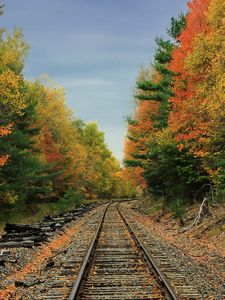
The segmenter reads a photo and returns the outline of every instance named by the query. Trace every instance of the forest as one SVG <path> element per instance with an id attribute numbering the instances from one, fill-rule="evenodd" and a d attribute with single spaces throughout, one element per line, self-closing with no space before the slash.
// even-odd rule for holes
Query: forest
<path id="1" fill-rule="evenodd" d="M 10 31 L 0 27 L 0 299 L 91 299 L 225 299 L 224 272 L 225 242 L 225 66 L 225 0 L 189 0 L 186 11 L 181 12 L 187 0 L 171 1 L 166 0 L 158 1 L 44 1 L 10 1 L 9 7 L 0 4 L 0 19 L 11 28 L 13 22 L 23 24 L 23 29 L 16 28 Z M 123 120 L 119 113 L 126 109 L 126 90 L 128 88 L 131 107 Z M 106 141 L 111 142 L 112 150 L 119 155 L 120 138 L 124 148 L 123 159 L 119 160 L 113 154 Z M 60 85 L 46 73 L 36 77 L 40 70 L 45 67 L 52 76 L 64 83 L 64 87 Z M 149 67 L 140 67 L 143 53 L 148 54 Z M 155 37 L 154 46 L 147 38 L 156 32 L 164 35 Z M 30 51 L 25 35 L 32 49 L 36 48 L 35 52 Z M 166 17 L 168 28 L 164 30 L 164 21 Z M 101 128 L 109 128 L 106 136 Z M 84 107 L 79 117 L 80 103 Z M 98 122 L 88 122 L 89 116 Z M 8 8 L 10 17 L 5 19 Z M 68 105 L 75 106 L 75 113 Z"/>
<path id="2" fill-rule="evenodd" d="M 125 152 L 123 176 L 135 183 L 139 191 L 152 197 L 156 203 L 161 198 L 165 207 L 169 207 L 180 215 L 185 207 L 197 201 L 201 203 L 205 197 L 212 203 L 225 201 L 225 100 L 224 96 L 225 86 L 225 66 L 224 62 L 225 28 L 224 18 L 225 4 L 224 0 L 193 0 L 188 3 L 188 13 L 182 13 L 176 18 L 172 17 L 170 27 L 167 31 L 169 39 L 157 37 L 155 41 L 156 47 L 153 63 L 149 69 L 142 68 L 138 74 L 134 93 L 136 106 L 135 112 L 127 118 L 127 137 L 125 143 Z"/>
<path id="3" fill-rule="evenodd" d="M 162 198 L 165 207 L 169 207 L 178 214 L 188 205 L 206 198 L 210 201 L 219 203 L 225 200 L 225 108 L 224 90 L 225 86 L 224 69 L 224 18 L 225 4 L 223 0 L 194 0 L 188 3 L 188 11 L 172 18 L 170 27 L 166 32 L 169 38 L 156 37 L 155 42 L 155 53 L 153 62 L 149 68 L 142 68 L 138 73 L 134 93 L 136 109 L 127 119 L 127 135 L 125 139 L 124 162 L 123 167 L 108 148 L 103 134 L 94 122 L 86 123 L 77 117 L 66 105 L 65 90 L 50 79 L 41 78 L 31 81 L 24 78 L 23 70 L 29 48 L 20 29 L 16 29 L 11 34 L 3 28 L 0 29 L 0 202 L 1 212 L 35 210 L 38 203 L 49 205 L 56 203 L 60 209 L 80 204 L 81 199 L 103 199 L 142 196 L 150 196 L 156 202 Z M 5 8 L 1 5 L 1 15 Z"/>
<path id="4" fill-rule="evenodd" d="M 120 175 L 121 168 L 120 164 L 107 147 L 104 137 L 104 133 L 99 130 L 95 122 L 86 123 L 75 117 L 72 111 L 67 108 L 64 89 L 49 79 L 38 79 L 32 82 L 24 78 L 23 71 L 25 61 L 29 48 L 25 41 L 21 29 L 15 29 L 13 33 L 9 33 L 2 27 L 0 33 L 0 89 L 1 93 L 0 100 L 0 209 L 2 214 L 9 210 L 15 210 L 18 215 L 18 210 L 27 211 L 39 203 L 58 203 L 60 208 L 69 207 L 83 199 L 128 197 L 136 191 Z"/>

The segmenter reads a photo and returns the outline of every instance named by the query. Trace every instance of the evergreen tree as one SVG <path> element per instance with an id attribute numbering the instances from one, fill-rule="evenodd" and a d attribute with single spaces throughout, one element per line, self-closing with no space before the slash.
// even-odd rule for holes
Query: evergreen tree
<path id="1" fill-rule="evenodd" d="M 171 28 L 167 31 L 175 41 L 166 40 L 159 38 L 156 39 L 157 46 L 152 67 L 153 70 L 151 75 L 147 72 L 143 72 L 137 81 L 137 91 L 136 95 L 137 101 L 137 107 L 134 118 L 130 118 L 128 121 L 127 153 L 124 162 L 127 167 L 134 171 L 138 168 L 142 170 L 141 175 L 145 180 L 149 192 L 157 196 L 163 196 L 166 202 L 172 202 L 177 200 L 188 201 L 193 198 L 195 193 L 207 180 L 207 175 L 200 164 L 200 160 L 195 158 L 187 149 L 179 149 L 178 144 L 168 125 L 168 119 L 171 109 L 169 100 L 173 96 L 172 87 L 175 74 L 168 68 L 172 58 L 174 48 L 179 44 L 179 35 L 186 25 L 185 14 L 180 14 L 177 19 L 172 18 L 171 23 Z"/>
<path id="2" fill-rule="evenodd" d="M 39 160 L 36 155 L 38 150 L 35 146 L 34 137 L 39 133 L 39 128 L 34 126 L 36 113 L 35 112 L 35 104 L 27 98 L 27 106 L 24 110 L 22 115 L 17 117 L 14 124 L 12 133 L 0 139 L 0 148 L 10 156 L 8 163 L 0 169 L 0 178 L 1 182 L 0 187 L 0 192 L 2 195 L 3 200 L 7 201 L 6 196 L 10 194 L 14 195 L 15 199 L 20 201 L 24 200 L 27 201 L 32 200 L 36 197 L 37 193 L 42 193 L 47 190 L 42 186 L 48 186 L 47 181 L 48 176 L 46 173 L 46 168 Z"/>
<path id="3" fill-rule="evenodd" d="M 156 101 L 160 103 L 159 109 L 159 113 L 155 117 L 155 128 L 163 128 L 167 126 L 168 117 L 169 111 L 169 104 L 168 100 L 172 95 L 170 87 L 171 82 L 172 78 L 172 72 L 167 69 L 167 66 L 171 59 L 172 52 L 173 48 L 173 44 L 168 40 L 164 40 L 161 38 L 157 38 L 156 41 L 157 46 L 153 68 L 156 73 L 158 78 L 154 80 L 154 75 L 152 80 L 145 81 L 141 81 L 137 82 L 137 88 L 140 90 L 145 91 L 145 95 L 141 94 L 136 96 L 140 100 Z"/>

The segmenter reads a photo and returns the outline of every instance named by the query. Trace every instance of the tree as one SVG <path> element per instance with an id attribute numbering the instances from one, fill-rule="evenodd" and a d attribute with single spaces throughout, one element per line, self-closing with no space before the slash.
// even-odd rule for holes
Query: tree
<path id="1" fill-rule="evenodd" d="M 37 102 L 36 109 L 37 116 L 36 125 L 40 127 L 39 133 L 36 137 L 37 146 L 40 150 L 38 156 L 41 161 L 48 166 L 49 174 L 52 180 L 52 197 L 56 198 L 66 192 L 68 186 L 72 186 L 74 189 L 78 187 L 79 176 L 85 154 L 84 150 L 78 139 L 78 135 L 73 124 L 72 112 L 68 110 L 65 104 L 64 90 L 62 88 L 51 86 L 47 87 L 38 81 L 34 83 L 29 83 L 29 92 L 31 97 Z"/>
<path id="2" fill-rule="evenodd" d="M 83 176 L 83 181 L 85 193 L 89 194 L 90 197 L 97 195 L 104 197 L 109 197 L 112 192 L 112 186 L 115 174 L 119 169 L 119 165 L 115 158 L 112 155 L 111 151 L 108 149 L 104 139 L 104 132 L 99 131 L 96 123 L 91 122 L 86 124 L 83 128 L 82 135 L 82 140 L 84 147 L 85 145 L 86 153 L 85 166 Z"/>
<path id="3" fill-rule="evenodd" d="M 146 188 L 147 184 L 145 178 L 149 179 L 148 172 L 146 169 L 146 158 L 150 150 L 149 148 L 150 142 L 158 132 L 167 127 L 170 108 L 168 99 L 172 96 L 171 86 L 172 78 L 172 72 L 167 68 L 172 56 L 173 44 L 170 40 L 164 40 L 161 38 L 156 38 L 156 46 L 157 46 L 151 71 L 143 70 L 142 69 L 137 79 L 136 97 L 137 101 L 136 111 L 134 117 L 128 119 L 128 134 L 125 143 L 125 157 L 124 161 L 126 166 L 130 168 L 131 175 L 134 170 L 137 175 L 136 180 L 141 186 Z M 176 19 L 172 17 L 170 33 L 174 40 L 185 26 L 185 18 L 183 14 L 182 14 Z M 127 174 L 129 169 L 127 169 Z"/>
<path id="4" fill-rule="evenodd" d="M 174 49 L 172 55 L 172 59 L 169 68 L 175 75 L 173 78 L 173 86 L 172 90 L 175 96 L 170 98 L 170 102 L 172 106 L 172 110 L 170 114 L 169 124 L 172 131 L 176 133 L 178 140 L 191 139 L 197 135 L 204 135 L 205 133 L 208 120 L 207 115 L 204 119 L 204 114 L 201 108 L 201 103 L 203 99 L 198 99 L 194 98 L 195 92 L 193 83 L 198 80 L 197 76 L 194 78 L 190 78 L 189 73 L 185 66 L 185 60 L 188 54 L 190 54 L 193 50 L 194 41 L 197 34 L 201 33 L 205 34 L 207 30 L 207 26 L 205 13 L 208 7 L 208 0 L 195 0 L 189 3 L 189 8 L 190 10 L 187 16 L 187 25 L 178 38 L 180 42 Z M 195 120 L 199 119 L 198 125 L 196 126 Z"/>
<path id="5" fill-rule="evenodd" d="M 193 0 L 189 5 L 190 10 L 187 16 L 187 24 L 186 28 L 179 37 L 180 43 L 173 51 L 173 58 L 170 65 L 170 69 L 175 73 L 173 91 L 175 96 L 170 99 L 172 107 L 169 120 L 171 130 L 175 133 L 180 149 L 188 149 L 196 157 L 200 158 L 201 165 L 208 173 L 208 180 L 213 183 L 216 190 L 219 184 L 224 181 L 223 177 L 224 167 L 224 152 L 223 148 L 224 138 L 224 132 L 223 128 L 224 118 L 224 89 L 225 85 L 224 78 L 224 65 L 222 62 L 224 54 L 224 2 L 212 0 Z"/>
<path id="6" fill-rule="evenodd" d="M 10 34 L 4 39 L 3 36 L 4 31 L 2 28 L 0 36 L 0 88 L 1 92 L 0 101 L 0 127 L 1 131 L 0 138 L 0 163 L 1 167 L 0 172 L 0 186 L 1 202 L 14 202 L 20 199 L 26 199 L 27 196 L 28 186 L 32 186 L 31 179 L 35 178 L 34 174 L 39 162 L 31 156 L 33 142 L 31 137 L 35 134 L 36 129 L 30 127 L 30 121 L 34 115 L 34 104 L 26 96 L 26 85 L 23 78 L 22 71 L 25 56 L 28 48 L 23 39 L 21 31 L 17 30 Z"/>
<path id="7" fill-rule="evenodd" d="M 5 136 L 11 133 L 13 129 L 14 122 L 18 115 L 22 115 L 26 105 L 24 101 L 23 94 L 23 78 L 15 64 L 18 66 L 23 64 L 24 55 L 26 54 L 27 48 L 22 36 L 21 32 L 17 30 L 14 31 L 13 35 L 8 35 L 7 39 L 3 39 L 4 30 L 2 29 L 0 33 L 0 89 L 1 93 L 0 100 L 0 143 L 1 141 L 1 137 Z M 1 148 L 0 155 L 0 167 L 6 164 L 10 157 L 8 153 L 3 153 L 3 150 Z M 2 6 L 0 6 L 1 11 Z M 20 48 L 18 49 L 19 44 Z"/>
<path id="8" fill-rule="evenodd" d="M 170 27 L 167 31 L 170 36 L 178 43 L 180 42 L 178 37 L 179 37 L 183 30 L 185 29 L 186 25 L 186 16 L 188 15 L 181 12 L 177 18 L 172 17 L 171 19 L 171 23 Z"/>
<path id="9" fill-rule="evenodd" d="M 0 126 L 0 138 L 7 135 L 11 133 L 11 127 L 13 127 L 9 125 L 7 126 Z M 7 154 L 1 154 L 0 157 L 0 167 L 4 166 L 9 158 L 9 155 Z"/>
<path id="10" fill-rule="evenodd" d="M 157 196 L 163 196 L 167 203 L 171 203 L 179 199 L 184 203 L 191 202 L 196 192 L 207 179 L 207 173 L 200 166 L 199 159 L 196 158 L 185 149 L 181 150 L 178 149 L 176 141 L 173 134 L 168 127 L 157 132 L 152 139 L 149 140 L 148 149 L 144 166 L 144 171 L 143 175 L 148 183 L 149 189 L 151 193 Z"/>
<path id="11" fill-rule="evenodd" d="M 201 31 L 195 38 L 193 46 L 193 51 L 189 54 L 185 60 L 185 66 L 193 80 L 197 77 L 198 81 L 194 81 L 194 88 L 195 92 L 194 99 L 198 98 L 203 99 L 200 108 L 203 115 L 204 113 L 204 119 L 196 120 L 196 126 L 200 125 L 201 120 L 205 120 L 205 135 L 197 136 L 189 143 L 194 154 L 202 158 L 202 164 L 209 174 L 210 178 L 214 185 L 217 192 L 219 187 L 224 190 L 225 180 L 225 163 L 224 161 L 225 151 L 223 146 L 225 142 L 224 120 L 225 118 L 225 101 L 224 97 L 225 81 L 224 75 L 225 69 L 223 62 L 224 54 L 224 45 L 225 41 L 224 32 L 225 28 L 224 21 L 224 17 L 225 5 L 224 1 L 215 0 L 211 0 L 206 14 L 207 30 L 204 34 Z"/>
<path id="12" fill-rule="evenodd" d="M 12 133 L 1 138 L 0 142 L 2 150 L 9 155 L 9 161 L 1 168 L 0 173 L 1 184 L 0 185 L 0 192 L 2 201 L 6 203 L 12 201 L 9 195 L 13 195 L 13 201 L 27 201 L 34 198 L 35 196 L 43 187 L 41 183 L 44 179 L 44 168 L 36 156 L 37 150 L 35 146 L 34 136 L 37 135 L 39 129 L 33 126 L 35 115 L 35 105 L 30 99 L 26 99 L 27 107 L 23 110 L 23 114 L 20 115 L 15 119 Z"/>
<path id="13" fill-rule="evenodd" d="M 156 38 L 157 46 L 151 73 L 142 72 L 137 81 L 136 104 L 136 110 L 133 118 L 128 118 L 128 133 L 125 145 L 125 172 L 130 173 L 132 178 L 133 173 L 139 174 L 139 178 L 136 176 L 136 182 L 141 182 L 141 177 L 145 184 L 143 186 L 147 187 L 148 192 L 157 196 L 163 196 L 167 203 L 172 203 L 177 201 L 190 202 L 197 190 L 208 181 L 207 174 L 205 170 L 201 164 L 201 160 L 193 155 L 188 148 L 183 147 L 172 126 L 171 119 L 176 111 L 173 100 L 177 97 L 177 92 L 179 81 L 184 74 L 179 73 L 177 69 L 170 66 L 174 65 L 181 68 L 180 64 L 175 61 L 177 54 L 179 61 L 178 48 L 183 54 L 183 40 L 184 32 L 189 30 L 185 14 L 180 14 L 177 19 L 172 18 L 171 23 L 171 27 L 168 32 L 174 41 Z M 180 114 L 179 108 L 177 111 L 178 116 L 174 116 L 174 123 L 179 122 Z M 191 18 L 192 22 L 196 23 L 200 12 L 201 11 L 197 11 L 195 18 Z M 203 6 L 198 3 L 197 8 L 200 10 Z M 186 47 L 190 47 L 189 43 Z"/>

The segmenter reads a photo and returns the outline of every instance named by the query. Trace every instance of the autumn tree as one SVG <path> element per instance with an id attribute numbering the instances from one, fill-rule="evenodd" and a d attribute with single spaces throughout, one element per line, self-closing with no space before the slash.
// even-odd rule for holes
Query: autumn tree
<path id="1" fill-rule="evenodd" d="M 74 116 L 72 111 L 67 108 L 64 90 L 50 80 L 39 80 L 31 82 L 25 80 L 23 74 L 24 61 L 28 48 L 23 38 L 21 30 L 15 29 L 12 34 L 6 34 L 5 30 L 1 28 L 0 33 L 0 164 L 0 205 L 15 204 L 28 204 L 38 201 L 52 200 L 56 201 L 70 199 L 75 195 L 82 194 L 82 196 L 107 197 L 128 193 L 128 187 L 117 173 L 121 170 L 120 165 L 106 145 L 103 132 L 99 131 L 95 123 L 85 123 Z"/>
<path id="2" fill-rule="evenodd" d="M 46 181 L 45 174 L 45 168 L 38 159 L 36 154 L 38 150 L 36 147 L 34 137 L 38 134 L 39 128 L 33 125 L 35 122 L 36 115 L 35 110 L 35 105 L 31 99 L 27 99 L 27 106 L 24 110 L 22 115 L 15 120 L 12 133 L 6 136 L 1 139 L 1 147 L 10 157 L 6 165 L 0 170 L 2 198 L 3 202 L 13 202 L 28 203 L 34 200 L 37 194 L 41 192 Z M 7 196 L 11 195 L 11 197 Z"/>
<path id="3" fill-rule="evenodd" d="M 193 51 L 188 54 L 185 60 L 185 67 L 193 81 L 193 86 L 195 93 L 192 100 L 196 102 L 197 97 L 203 101 L 199 104 L 199 110 L 201 110 L 201 118 L 195 121 L 196 125 L 201 129 L 204 125 L 204 130 L 203 134 L 195 136 L 191 141 L 187 141 L 193 151 L 196 155 L 201 157 L 202 164 L 209 174 L 210 178 L 214 185 L 216 190 L 221 187 L 225 185 L 225 167 L 224 156 L 225 130 L 224 132 L 225 104 L 224 94 L 225 86 L 225 79 L 224 77 L 225 69 L 223 61 L 224 59 L 224 45 L 225 41 L 224 34 L 225 26 L 224 21 L 225 1 L 219 1 L 211 0 L 206 13 L 207 30 L 198 33 L 195 38 L 193 44 Z M 191 130 L 196 132 L 196 129 L 192 127 Z M 194 80 L 197 76 L 198 80 Z"/>
<path id="4" fill-rule="evenodd" d="M 49 195 L 57 199 L 61 195 L 66 192 L 68 186 L 73 185 L 76 189 L 78 182 L 79 170 L 83 168 L 81 166 L 84 155 L 83 146 L 79 143 L 77 135 L 73 125 L 73 121 L 72 112 L 67 109 L 65 102 L 64 90 L 61 88 L 53 85 L 45 86 L 39 81 L 33 83 L 29 83 L 29 91 L 30 95 L 36 102 L 36 115 L 37 113 L 36 126 L 40 126 L 40 130 L 36 138 L 36 143 L 39 150 L 38 157 L 44 164 L 48 166 L 48 172 L 51 179 L 51 183 L 49 187 L 52 191 Z"/>
<path id="5" fill-rule="evenodd" d="M 84 191 L 88 197 L 94 197 L 98 196 L 103 197 L 110 197 L 112 193 L 112 187 L 116 180 L 115 174 L 119 169 L 119 164 L 113 156 L 111 152 L 106 145 L 104 137 L 104 133 L 99 130 L 96 123 L 91 122 L 83 125 L 81 136 L 81 141 L 85 147 L 86 151 L 86 155 L 83 176 L 83 185 Z"/>
<path id="6" fill-rule="evenodd" d="M 27 51 L 27 47 L 19 30 L 15 30 L 13 34 L 8 34 L 7 39 L 3 39 L 4 29 L 1 29 L 0 34 L 0 89 L 1 93 L 0 100 L 0 144 L 1 142 L 1 137 L 10 134 L 13 129 L 13 126 L 15 119 L 18 116 L 23 114 L 23 110 L 26 106 L 26 103 L 24 101 L 22 93 L 23 93 L 22 88 L 23 79 L 21 73 L 24 57 Z M 9 159 L 9 153 L 4 153 L 1 147 L 0 154 L 0 167 L 4 165 Z"/>
<path id="7" fill-rule="evenodd" d="M 125 140 L 124 155 L 124 160 L 125 168 L 122 173 L 125 179 L 135 184 L 139 187 L 144 190 L 147 188 L 146 180 L 142 177 L 144 170 L 142 164 L 146 154 L 146 142 L 149 137 L 152 133 L 153 129 L 153 124 L 152 120 L 158 111 L 158 104 L 155 102 L 150 102 L 146 100 L 137 99 L 146 96 L 146 91 L 141 91 L 136 89 L 135 93 L 136 99 L 136 110 L 133 116 L 127 118 L 128 125 L 127 132 L 127 136 Z M 142 69 L 139 73 L 137 79 L 143 81 L 149 79 L 151 75 L 149 71 Z"/>
<path id="8" fill-rule="evenodd" d="M 151 71 L 141 71 L 137 79 L 137 84 L 135 96 L 137 100 L 137 106 L 134 118 L 128 118 L 128 132 L 127 139 L 125 143 L 125 161 L 126 166 L 131 168 L 131 173 L 135 171 L 140 176 L 136 178 L 137 182 L 143 181 L 143 187 L 147 187 L 146 178 L 148 182 L 150 177 L 148 167 L 150 166 L 146 162 L 147 157 L 152 150 L 153 149 L 148 148 L 154 144 L 149 142 L 154 138 L 155 134 L 167 127 L 170 106 L 168 100 L 171 97 L 172 93 L 171 89 L 172 73 L 167 67 L 171 59 L 173 44 L 170 40 L 165 40 L 161 38 L 156 38 L 156 46 L 157 46 Z M 173 38 L 175 38 L 185 25 L 185 18 L 182 13 L 178 19 L 173 18 L 170 32 Z"/>
<path id="9" fill-rule="evenodd" d="M 0 88 L 1 92 L 0 101 L 0 125 L 1 129 L 0 146 L 0 157 L 1 161 L 0 178 L 0 185 L 1 201 L 6 202 L 13 202 L 19 198 L 18 193 L 19 188 L 16 188 L 16 185 L 20 186 L 20 180 L 24 180 L 28 183 L 28 179 L 25 174 L 29 173 L 25 162 L 29 155 L 29 151 L 31 142 L 26 132 L 29 129 L 24 127 L 24 124 L 30 123 L 24 119 L 29 115 L 30 105 L 29 100 L 26 98 L 25 93 L 26 88 L 22 73 L 22 70 L 25 56 L 28 48 L 23 39 L 21 31 L 15 30 L 12 34 L 8 34 L 6 38 L 3 37 L 4 30 L 1 30 L 0 43 Z M 20 165 L 20 170 L 16 167 Z M 20 157 L 24 162 L 20 161 Z"/>
<path id="10" fill-rule="evenodd" d="M 181 148 L 174 132 L 171 127 L 171 117 L 174 108 L 171 104 L 171 98 L 176 97 L 174 83 L 179 75 L 176 71 L 170 68 L 173 61 L 173 56 L 177 49 L 181 47 L 182 43 L 181 37 L 186 27 L 186 15 L 181 14 L 176 18 L 172 18 L 171 23 L 171 27 L 168 32 L 173 40 L 165 40 L 161 38 L 156 38 L 156 52 L 152 66 L 151 72 L 146 76 L 139 77 L 137 81 L 137 90 L 136 94 L 137 104 L 134 118 L 128 119 L 128 133 L 125 145 L 125 172 L 130 169 L 130 174 L 135 174 L 135 170 L 139 169 L 139 174 L 145 181 L 145 186 L 150 193 L 156 195 L 157 197 L 162 196 L 166 203 L 188 203 L 193 199 L 197 191 L 203 184 L 207 182 L 207 174 L 201 165 L 201 161 L 185 148 Z M 140 182 L 140 178 L 136 178 L 136 182 Z"/>
<path id="11" fill-rule="evenodd" d="M 208 173 L 209 186 L 213 184 L 216 189 L 220 182 L 224 180 L 224 161 L 223 163 L 224 152 L 222 144 L 224 140 L 223 126 L 224 122 L 224 65 L 222 62 L 224 54 L 224 1 L 195 0 L 189 3 L 189 12 L 187 16 L 187 24 L 186 28 L 179 37 L 180 43 L 173 51 L 173 58 L 170 65 L 170 70 L 176 73 L 173 90 L 175 96 L 170 99 L 172 105 L 172 109 L 169 122 L 171 130 L 175 133 L 180 149 L 187 148 L 195 157 L 199 157 L 201 161 L 201 165 Z"/>

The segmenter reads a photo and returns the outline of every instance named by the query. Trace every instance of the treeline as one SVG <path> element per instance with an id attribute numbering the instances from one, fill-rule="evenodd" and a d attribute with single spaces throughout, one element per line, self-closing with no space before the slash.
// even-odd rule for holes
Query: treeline
<path id="1" fill-rule="evenodd" d="M 125 143 L 125 157 L 124 162 L 126 167 L 123 172 L 124 177 L 132 180 L 143 190 L 155 195 L 157 200 L 161 196 L 167 205 L 179 207 L 207 197 L 218 201 L 224 199 L 225 191 L 225 99 L 224 95 L 225 87 L 225 66 L 224 62 L 225 28 L 224 18 L 225 10 L 225 2 L 221 0 L 192 0 L 188 5 L 188 14 L 180 14 L 178 18 L 172 18 L 168 33 L 170 37 L 168 40 L 161 38 L 156 38 L 156 50 L 153 63 L 150 69 L 142 69 L 138 75 L 135 89 L 136 107 L 134 115 L 128 118 L 128 131 Z"/>
<path id="2" fill-rule="evenodd" d="M 126 181 L 119 176 L 121 168 L 119 163 L 112 154 L 105 143 L 104 136 L 95 123 L 85 123 L 81 120 L 74 117 L 71 111 L 66 107 L 64 90 L 52 84 L 44 84 L 40 81 L 31 82 L 25 79 L 23 73 L 24 62 L 28 49 L 20 30 L 16 30 L 11 34 L 6 33 L 4 29 L 0 29 L 0 36 L 0 206 L 15 205 L 20 206 L 24 204 L 28 205 L 37 201 L 56 201 L 61 198 L 66 200 L 65 196 L 74 198 L 78 194 L 84 198 L 91 198 L 100 197 L 104 198 L 129 196 L 132 191 Z"/>

